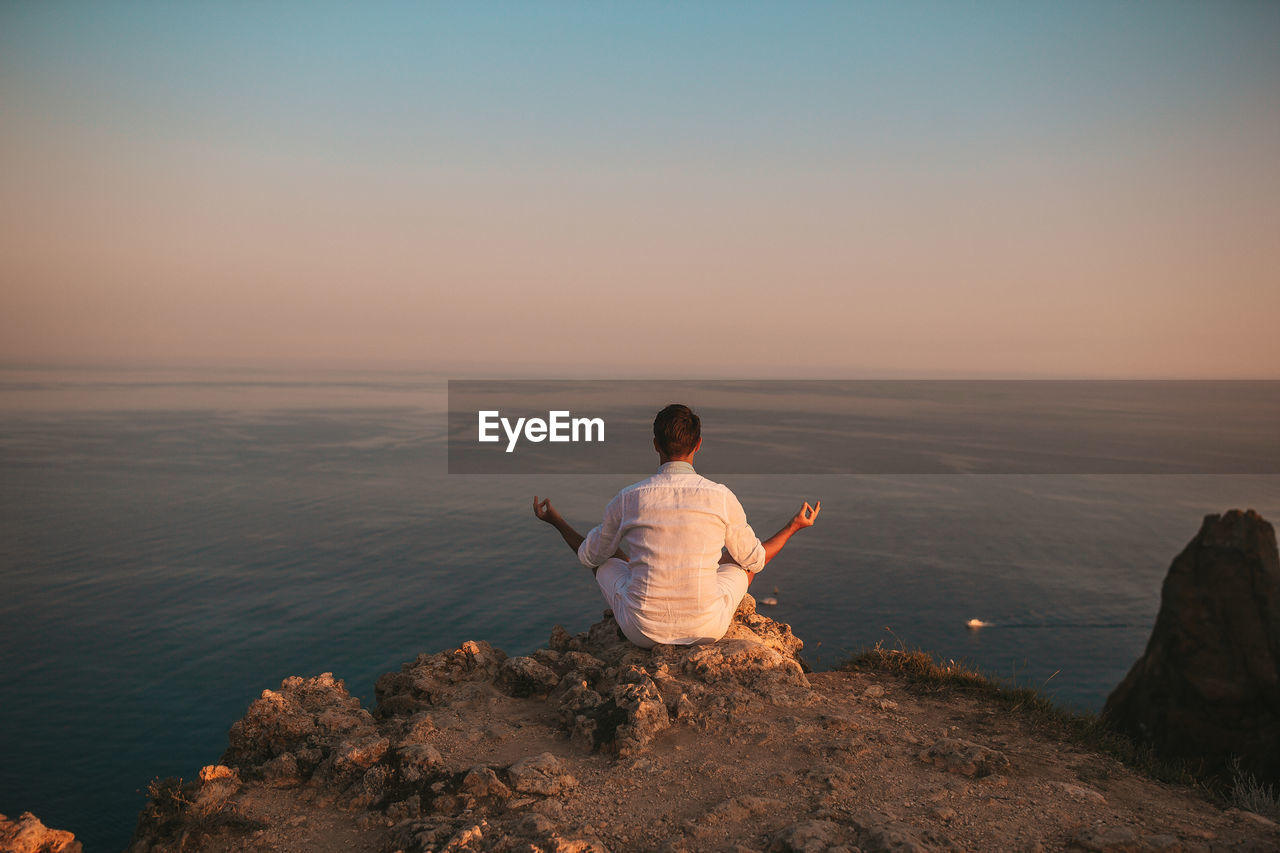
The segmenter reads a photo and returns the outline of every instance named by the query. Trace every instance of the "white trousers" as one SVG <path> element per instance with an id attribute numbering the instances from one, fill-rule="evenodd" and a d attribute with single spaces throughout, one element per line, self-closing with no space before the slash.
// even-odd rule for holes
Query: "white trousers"
<path id="1" fill-rule="evenodd" d="M 672 627 L 664 633 L 644 627 L 644 614 L 633 602 L 628 591 L 632 575 L 627 562 L 615 557 L 608 560 L 599 567 L 596 573 L 596 580 L 622 632 L 633 644 L 647 649 L 659 643 L 681 645 L 715 642 L 724 636 L 740 603 L 747 591 L 749 579 L 747 572 L 735 563 L 719 564 L 716 574 L 716 582 L 720 595 L 715 601 L 715 607 L 695 625 Z"/>

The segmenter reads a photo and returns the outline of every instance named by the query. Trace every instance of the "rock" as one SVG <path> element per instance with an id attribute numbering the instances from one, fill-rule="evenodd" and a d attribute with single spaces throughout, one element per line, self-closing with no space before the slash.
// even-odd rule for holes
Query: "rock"
<path id="1" fill-rule="evenodd" d="M 571 740 L 588 749 L 596 749 L 612 738 L 613 731 L 616 730 L 616 721 L 606 736 L 599 723 L 609 715 L 604 698 L 598 693 L 590 688 L 584 682 L 575 685 L 564 692 L 560 699 L 559 706 L 561 718 L 569 732 Z"/>
<path id="2" fill-rule="evenodd" d="M 421 815 L 421 798 L 419 794 L 414 794 L 404 800 L 389 805 L 386 810 L 387 818 L 393 821 L 401 821 L 416 818 Z"/>
<path id="3" fill-rule="evenodd" d="M 521 819 L 520 830 L 527 835 L 540 836 L 548 836 L 558 831 L 555 823 L 545 815 L 535 812 L 527 814 Z"/>
<path id="4" fill-rule="evenodd" d="M 571 774 L 560 760 L 550 752 L 546 752 L 524 759 L 510 766 L 507 774 L 513 789 L 518 792 L 540 794 L 546 796 L 556 795 L 577 785 L 577 779 Z"/>
<path id="5" fill-rule="evenodd" d="M 399 763 L 401 774 L 406 782 L 415 783 L 444 768 L 444 761 L 439 751 L 433 745 L 413 743 L 400 747 L 396 752 Z"/>
<path id="6" fill-rule="evenodd" d="M 432 736 L 438 732 L 438 728 L 430 715 L 426 713 L 419 713 L 410 719 L 404 728 L 397 745 L 416 743 L 426 743 Z"/>
<path id="7" fill-rule="evenodd" d="M 237 777 L 236 771 L 224 765 L 211 765 L 201 768 L 198 774 L 197 778 L 203 783 L 211 782 L 222 779 L 232 779 Z"/>
<path id="8" fill-rule="evenodd" d="M 808 691 L 809 683 L 799 663 L 792 657 L 754 638 L 728 638 L 683 652 L 683 671 L 701 681 L 711 684 L 734 682 L 758 693 L 775 697 L 790 688 Z"/>
<path id="9" fill-rule="evenodd" d="M 564 652 L 550 648 L 540 648 L 533 651 L 529 656 L 535 660 L 553 669 L 559 668 L 563 669 L 562 664 Z"/>
<path id="10" fill-rule="evenodd" d="M 812 768 L 805 774 L 805 778 L 821 789 L 830 792 L 846 792 L 856 787 L 853 775 L 849 771 L 837 766 L 828 765 Z"/>
<path id="11" fill-rule="evenodd" d="M 574 638 L 566 631 L 562 625 L 557 624 L 553 627 L 549 642 L 549 647 L 554 650 L 564 652 L 571 650 L 574 646 Z"/>
<path id="12" fill-rule="evenodd" d="M 466 773 L 459 788 L 462 792 L 478 799 L 509 799 L 512 794 L 510 788 L 503 783 L 491 768 L 480 765 L 473 768 Z"/>
<path id="13" fill-rule="evenodd" d="M 261 770 L 263 780 L 268 784 L 275 787 L 290 787 L 303 782 L 296 756 L 289 752 L 285 752 L 263 764 Z"/>
<path id="14" fill-rule="evenodd" d="M 507 656 L 500 650 L 483 641 L 467 641 L 455 650 L 430 655 L 424 653 L 411 662 L 404 664 L 399 672 L 383 674 L 376 682 L 377 715 L 381 717 L 416 714 L 441 701 L 455 691 L 456 687 L 477 682 L 491 682 Z"/>
<path id="15" fill-rule="evenodd" d="M 754 599 L 748 594 L 744 598 L 739 607 L 724 639 L 753 639 L 766 645 L 783 655 L 799 661 L 799 652 L 803 649 L 804 643 L 793 634 L 788 624 L 771 619 L 756 612 Z"/>
<path id="16" fill-rule="evenodd" d="M 334 748 L 331 755 L 333 773 L 347 775 L 364 771 L 383 758 L 390 746 L 388 737 L 380 737 L 375 734 L 356 741 L 344 741 Z"/>
<path id="17" fill-rule="evenodd" d="M 703 826 L 723 823 L 734 824 L 742 824 L 749 818 L 784 810 L 786 806 L 782 801 L 753 796 L 740 796 L 720 802 L 701 817 L 700 822 Z"/>
<path id="18" fill-rule="evenodd" d="M 607 666 L 604 661 L 584 652 L 578 651 L 571 651 L 562 655 L 561 662 L 562 668 L 566 673 L 566 677 L 574 676 L 577 680 L 584 680 L 591 684 L 597 683 L 602 676 Z"/>
<path id="19" fill-rule="evenodd" d="M 39 819 L 29 812 L 24 812 L 14 821 L 0 813 L 0 849 L 6 853 L 81 853 L 82 846 L 70 831 L 49 829 Z"/>
<path id="20" fill-rule="evenodd" d="M 266 690 L 250 706 L 244 717 L 232 725 L 229 735 L 230 746 L 221 759 L 223 764 L 249 771 L 286 752 L 300 755 L 300 751 L 310 748 L 325 752 L 340 740 L 362 733 L 373 734 L 373 718 L 330 672 L 314 678 L 291 677 L 284 680 L 278 691 Z"/>
<path id="21" fill-rule="evenodd" d="M 1071 799 L 1082 802 L 1104 805 L 1106 801 L 1104 795 L 1092 789 L 1079 785 L 1058 781 L 1049 782 L 1050 787 L 1064 794 Z"/>
<path id="22" fill-rule="evenodd" d="M 510 695 L 517 697 L 546 696 L 560 683 L 560 676 L 548 666 L 533 657 L 515 657 L 507 660 L 502 664 L 497 675 L 496 684 Z"/>
<path id="23" fill-rule="evenodd" d="M 237 771 L 224 765 L 212 765 L 202 768 L 198 773 L 197 786 L 187 809 L 192 816 L 200 817 L 217 813 L 225 807 L 232 796 L 241 788 L 242 782 Z"/>
<path id="24" fill-rule="evenodd" d="M 858 831 L 858 849 L 864 853 L 929 853 L 933 851 L 953 851 L 958 847 L 945 835 L 930 829 L 917 829 L 878 813 L 872 812 L 860 812 L 853 817 L 852 822 Z"/>
<path id="25" fill-rule="evenodd" d="M 391 769 L 386 764 L 373 764 L 344 791 L 341 798 L 344 805 L 349 809 L 363 809 L 382 799 L 386 791 L 392 775 Z"/>
<path id="26" fill-rule="evenodd" d="M 775 835 L 768 848 L 769 853 L 833 853 L 852 850 L 848 845 L 842 844 L 840 828 L 835 822 L 824 820 L 805 820 L 791 825 Z"/>
<path id="27" fill-rule="evenodd" d="M 625 649 L 630 646 L 618 625 L 611 610 L 605 610 L 600 621 L 591 625 L 582 641 L 587 648 L 605 650 L 621 648 Z"/>
<path id="28" fill-rule="evenodd" d="M 1173 562 L 1163 584 L 1160 609 L 1146 651 L 1107 700 L 1103 715 L 1108 722 L 1164 756 L 1193 761 L 1212 771 L 1225 769 L 1233 756 L 1240 756 L 1244 770 L 1267 782 L 1280 782 L 1280 561 L 1273 527 L 1256 513 L 1232 510 L 1223 515 L 1207 515 L 1199 532 Z"/>
<path id="29" fill-rule="evenodd" d="M 441 850 L 450 852 L 474 849 L 479 849 L 479 845 L 484 837 L 482 825 L 470 825 L 460 830 L 452 836 Z"/>
<path id="30" fill-rule="evenodd" d="M 669 726 L 670 722 L 668 711 L 661 695 L 651 680 L 639 670 L 639 676 L 634 682 L 617 684 L 614 688 L 611 702 L 616 710 L 615 715 L 617 722 L 614 732 L 613 747 L 622 758 L 634 755 L 648 745 L 658 734 Z"/>
<path id="31" fill-rule="evenodd" d="M 971 777 L 985 777 L 1009 766 L 1009 762 L 1002 752 L 964 740 L 944 737 L 939 739 L 935 744 L 920 753 L 919 758 L 949 772 Z"/>
<path id="32" fill-rule="evenodd" d="M 1071 844 L 1092 853 L 1141 853 L 1147 849 L 1137 832 L 1133 828 L 1126 826 L 1093 826 L 1081 830 L 1071 837 Z"/>

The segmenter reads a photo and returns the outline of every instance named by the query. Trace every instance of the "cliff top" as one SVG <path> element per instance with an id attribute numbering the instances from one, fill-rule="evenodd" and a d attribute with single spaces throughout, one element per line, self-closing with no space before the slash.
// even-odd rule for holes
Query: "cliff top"
<path id="1" fill-rule="evenodd" d="M 622 640 L 610 615 L 574 637 L 557 628 L 545 649 L 514 659 L 480 641 L 418 659 L 378 680 L 376 708 L 366 710 L 330 675 L 287 679 L 278 690 L 266 690 L 232 728 L 227 753 L 192 781 L 156 783 L 131 851 L 342 851 L 856 850 L 1280 850 L 1280 827 L 1254 814 L 1216 806 L 1194 789 L 1152 781 L 1112 758 L 1059 738 L 1029 717 L 979 693 L 939 690 L 901 671 L 804 672 L 790 627 L 756 613 L 748 596 L 726 638 L 713 645 L 642 650 Z"/>

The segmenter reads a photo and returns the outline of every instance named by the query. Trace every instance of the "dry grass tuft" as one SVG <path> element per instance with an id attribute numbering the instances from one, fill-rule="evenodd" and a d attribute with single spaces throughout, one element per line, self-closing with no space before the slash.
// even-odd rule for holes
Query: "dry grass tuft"
<path id="1" fill-rule="evenodd" d="M 1272 786 L 1260 783 L 1252 774 L 1242 770 L 1238 757 L 1231 765 L 1231 781 L 1230 801 L 1239 808 L 1255 813 L 1276 822 L 1280 822 L 1280 791 Z"/>

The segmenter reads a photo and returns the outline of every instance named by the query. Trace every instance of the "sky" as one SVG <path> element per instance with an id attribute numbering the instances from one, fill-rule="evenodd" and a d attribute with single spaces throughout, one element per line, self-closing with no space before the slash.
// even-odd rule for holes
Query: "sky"
<path id="1" fill-rule="evenodd" d="M 220 3 L 0 2 L 0 365 L 398 367 L 461 375 L 712 377 L 929 377 L 1280 378 L 1280 4 L 1272 2 L 988 2 Z"/>

